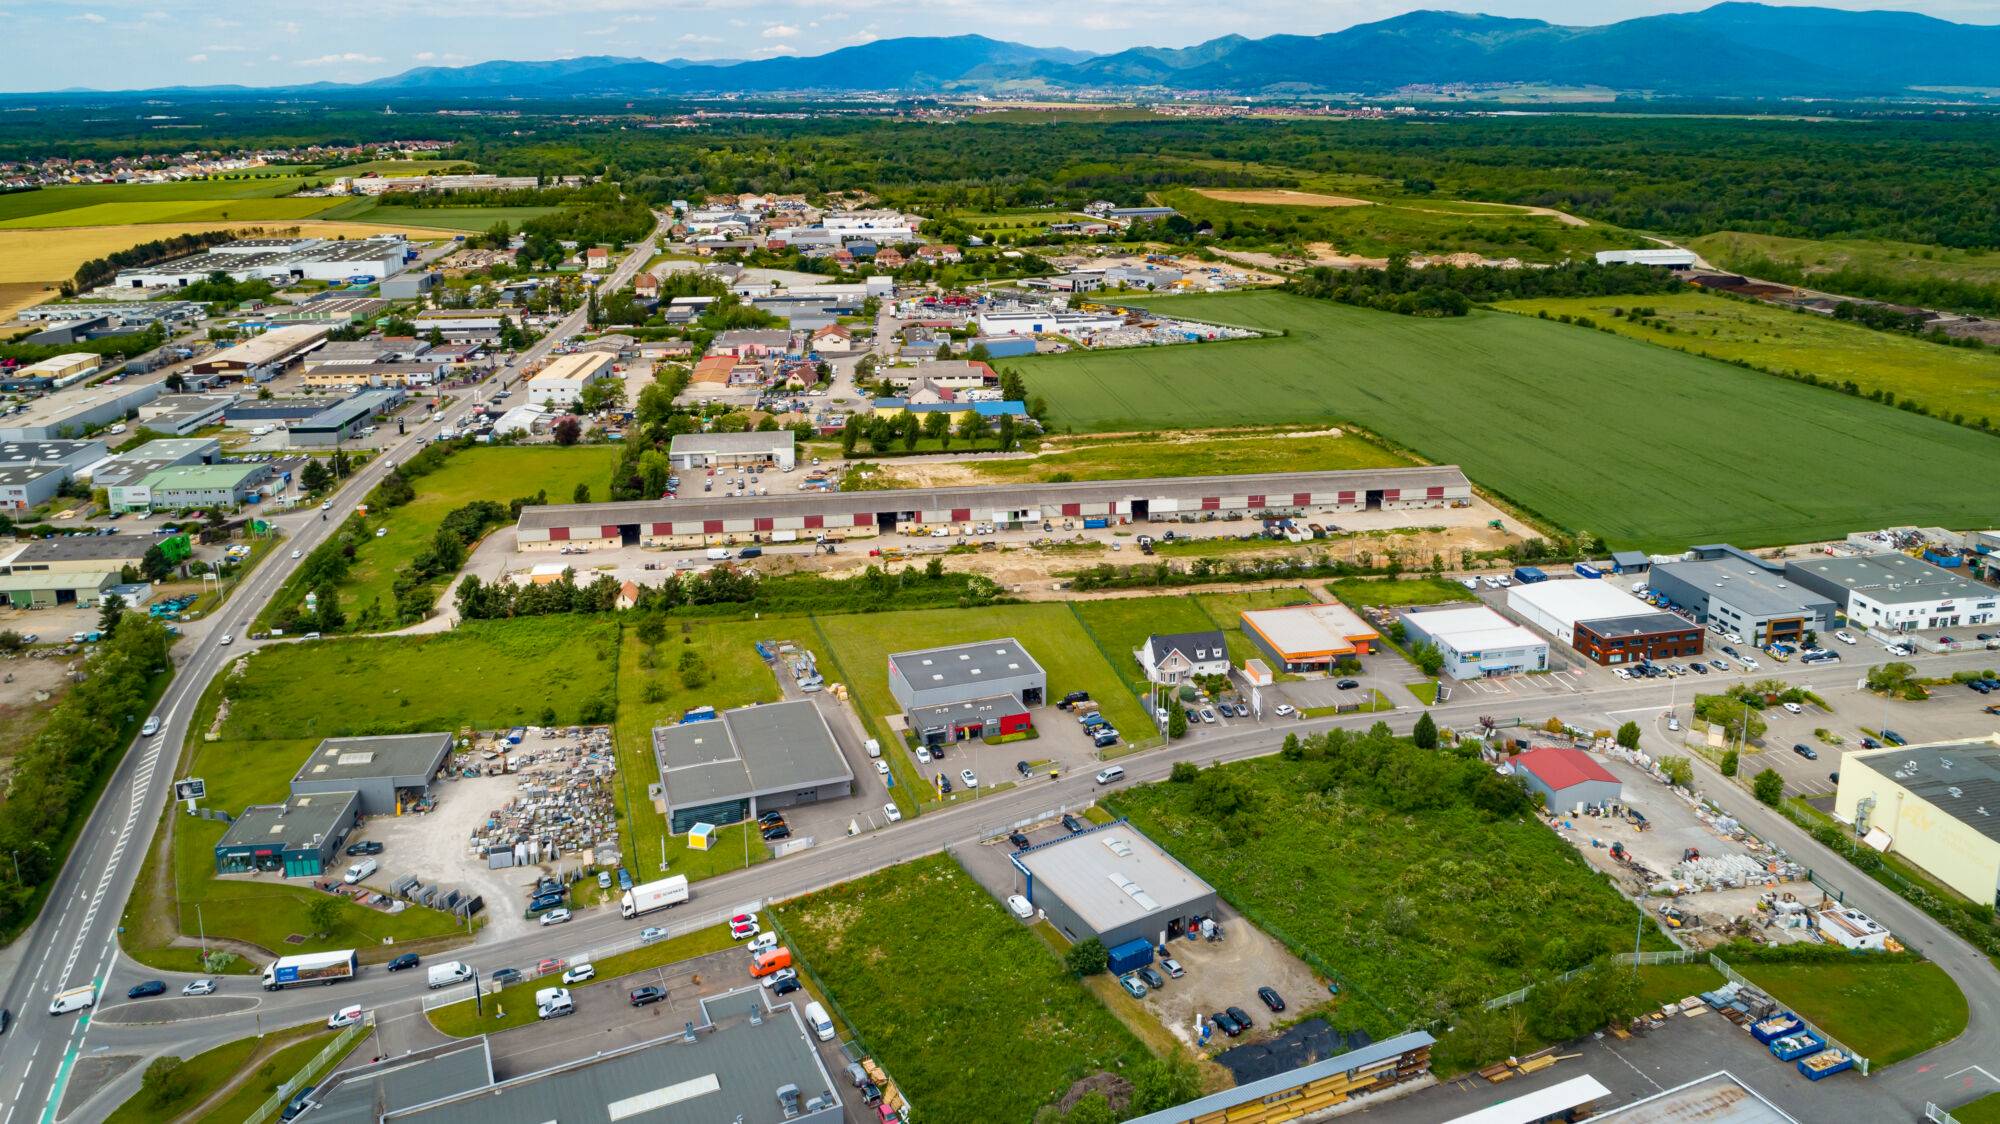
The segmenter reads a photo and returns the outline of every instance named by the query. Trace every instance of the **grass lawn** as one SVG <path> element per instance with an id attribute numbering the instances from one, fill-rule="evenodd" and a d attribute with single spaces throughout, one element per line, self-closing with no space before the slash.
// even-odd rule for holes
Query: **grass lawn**
<path id="1" fill-rule="evenodd" d="M 1228 644 L 1232 664 L 1240 668 L 1246 660 L 1256 658 L 1269 660 L 1242 629 L 1241 615 L 1243 611 L 1310 603 L 1316 600 L 1304 587 L 1289 586 L 1230 592 L 1193 594 L 1193 598 L 1203 609 L 1216 627 L 1223 629 Z M 1282 681 L 1297 679 L 1295 675 L 1272 668 L 1275 678 Z"/>
<path id="2" fill-rule="evenodd" d="M 187 1079 L 186 1095 L 163 1102 L 153 1100 L 143 1092 L 134 1094 L 106 1118 L 106 1124 L 129 1124 L 172 1119 L 189 1110 L 215 1090 L 238 1078 L 241 1071 L 255 1058 L 267 1057 L 305 1039 L 322 1048 L 332 1033 L 320 1033 L 316 1023 L 258 1036 L 245 1037 L 213 1048 L 185 1060 L 182 1072 Z M 260 1092 L 256 1102 L 245 1105 L 245 1112 L 233 1119 L 240 1120 L 290 1074 L 276 1070 L 277 1079 L 268 1085 L 253 1080 L 249 1085 Z"/>
<path id="3" fill-rule="evenodd" d="M 1656 1008 L 1690 996 L 1713 990 L 1726 982 L 1722 974 L 1704 961 L 1681 964 L 1642 965 L 1638 969 L 1640 984 L 1639 1000 L 1642 1004 Z"/>
<path id="4" fill-rule="evenodd" d="M 228 740 L 260 740 L 455 730 L 467 725 L 487 729 L 523 724 L 560 724 L 576 724 L 586 703 L 612 694 L 618 651 L 618 624 L 605 618 L 547 617 L 465 622 L 451 632 L 380 638 L 350 638 L 280 645 L 258 652 L 250 661 L 250 671 L 230 681 L 230 712 L 222 732 Z"/>
<path id="5" fill-rule="evenodd" d="M 1968 1025 L 1968 1009 L 1965 997 L 1943 969 L 1928 961 L 1857 956 L 1830 962 L 1787 963 L 1739 962 L 1731 966 L 1784 1004 L 1871 1060 L 1871 1067 L 1887 1066 L 1957 1037 Z"/>
<path id="6" fill-rule="evenodd" d="M 440 1032 L 460 1039 L 526 1025 L 536 1021 L 535 992 L 543 987 L 561 986 L 559 979 L 528 978 L 484 995 L 485 1018 L 480 1016 L 472 999 L 437 1008 L 427 1013 L 431 1024 Z M 641 970 L 667 965 L 727 949 L 735 943 L 723 925 L 698 930 L 593 961 L 597 971 L 593 980 L 570 986 L 573 992 L 589 991 L 604 1001 L 605 992 L 597 986 Z M 579 1003 L 585 1002 L 581 995 L 575 997 Z M 621 994 L 614 1001 L 624 1002 Z"/>
<path id="7" fill-rule="evenodd" d="M 2000 1092 L 1995 1092 L 1964 1105 L 1949 1110 L 1952 1117 L 1961 1124 L 2000 1124 Z"/>
<path id="8" fill-rule="evenodd" d="M 1864 393 L 1881 390 L 1915 401 L 1939 415 L 2000 419 L 2000 355 L 1990 350 L 1952 347 L 1901 334 L 1878 331 L 1811 312 L 1792 311 L 1761 303 L 1700 292 L 1689 292 L 1658 297 L 1598 297 L 1506 302 L 1497 307 L 1531 316 L 1538 314 L 1584 316 L 1624 336 L 1665 347 L 1724 360 L 1743 360 L 1771 370 L 1808 373 L 1826 381 L 1855 383 Z M 1644 321 L 1610 315 L 1613 308 L 1630 309 L 1637 305 L 1654 310 Z"/>
<path id="9" fill-rule="evenodd" d="M 1143 1062 L 1148 1052 L 1070 973 L 1048 947 L 1014 919 L 948 855 L 912 861 L 780 906 L 774 911 L 789 944 L 816 982 L 830 994 L 833 1009 L 899 1085 L 920 1115 L 937 1120 L 1027 1120 L 1082 1076 Z M 951 950 L 951 969 L 943 974 L 922 969 L 942 948 Z"/>
<path id="10" fill-rule="evenodd" d="M 383 627 L 392 625 L 395 611 L 394 584 L 396 574 L 430 543 L 445 514 L 479 498 L 503 502 L 546 490 L 550 503 L 570 503 L 579 484 L 588 484 L 597 498 L 602 498 L 619 453 L 615 446 L 595 446 L 462 449 L 451 455 L 439 470 L 415 479 L 416 498 L 408 504 L 372 514 L 364 520 L 370 535 L 357 545 L 354 564 L 338 587 L 343 609 L 354 626 L 364 627 L 363 618 L 378 620 Z M 579 564 L 579 582 L 589 582 L 590 576 Z M 387 528 L 387 535 L 372 537 L 376 528 Z"/>
<path id="11" fill-rule="evenodd" d="M 652 748 L 651 729 L 675 723 L 689 708 L 709 704 L 719 711 L 756 702 L 776 702 L 783 696 L 770 668 L 757 657 L 753 645 L 763 639 L 809 639 L 812 625 L 804 618 L 771 618 L 760 621 L 673 620 L 653 659 L 656 668 L 646 668 L 646 647 L 631 628 L 625 629 L 618 671 L 618 714 L 615 732 L 621 790 L 619 800 L 626 836 L 626 859 L 637 881 L 649 881 L 670 872 L 696 880 L 743 867 L 748 824 L 722 828 L 715 846 L 707 852 L 689 850 L 685 835 L 668 836 L 668 819 L 654 808 L 648 788 L 660 780 Z M 682 650 L 699 652 L 707 679 L 697 688 L 687 688 L 678 670 Z M 771 852 L 759 837 L 748 839 L 748 852 L 751 863 L 767 860 Z M 655 701 L 648 702 L 648 684 L 653 684 Z M 662 839 L 666 866 L 662 867 Z"/>
<path id="12" fill-rule="evenodd" d="M 1411 606 L 1445 604 L 1476 601 L 1476 597 L 1462 585 L 1445 579 L 1423 578 L 1405 580 L 1391 579 L 1363 579 L 1347 578 L 1328 582 L 1326 588 L 1333 596 L 1357 610 L 1363 606 Z"/>
<path id="13" fill-rule="evenodd" d="M 1433 705 L 1436 701 L 1440 683 L 1434 679 L 1405 684 L 1406 689 L 1415 697 L 1426 706 Z"/>
<path id="14" fill-rule="evenodd" d="M 1106 803 L 1175 855 L 1237 908 L 1312 962 L 1327 965 L 1342 978 L 1342 1025 L 1363 1025 L 1378 1035 L 1457 1011 L 1597 956 L 1631 949 L 1634 909 L 1575 850 L 1529 817 L 1493 821 L 1463 802 L 1413 811 L 1394 811 L 1367 792 L 1341 787 L 1324 793 L 1308 782 L 1313 765 L 1267 758 L 1221 767 L 1246 796 L 1255 830 L 1227 840 L 1216 817 L 1195 807 L 1203 784 L 1156 783 L 1113 794 Z M 1558 933 L 1547 928 L 1551 916 L 1564 918 Z"/>
<path id="15" fill-rule="evenodd" d="M 199 1118 L 197 1124 L 241 1124 L 266 1100 L 326 1048 L 340 1031 L 322 1030 L 284 1046 L 260 1065 L 233 1094 Z M 353 1039 L 350 1049 L 322 1066 L 308 1081 L 314 1081 L 332 1070 L 353 1047 L 358 1047 L 367 1037 L 363 1035 Z"/>
<path id="16" fill-rule="evenodd" d="M 1144 673 L 1138 661 L 1131 653 L 1143 646 L 1148 636 L 1158 633 L 1179 633 L 1200 631 L 1215 627 L 1204 610 L 1191 594 L 1155 597 L 1098 599 L 1069 602 L 1076 614 L 1104 651 L 1113 654 L 1112 665 L 1135 693 L 1147 690 Z"/>
<path id="17" fill-rule="evenodd" d="M 1849 269 L 1890 276 L 1916 283 L 1934 277 L 1983 285 L 2000 284 L 2000 251 L 1952 248 L 1881 239 L 1812 240 L 1724 231 L 1692 239 L 1686 244 L 1720 267 L 1733 269 L 1751 266 L 1763 259 L 1795 265 L 1810 275 Z"/>
<path id="18" fill-rule="evenodd" d="M 1289 332 L 1287 337 L 1015 360 L 1034 393 L 1049 399 L 1053 424 L 1087 431 L 1229 424 L 1250 413 L 1275 424 L 1352 420 L 1438 463 L 1460 464 L 1473 480 L 1556 524 L 1601 535 L 1618 547 L 1679 551 L 1695 541 L 1731 541 L 1743 546 L 1812 541 L 1884 521 L 1957 527 L 1987 518 L 1990 501 L 1979 484 L 1999 447 L 1991 436 L 1855 398 L 1599 332 L 1494 311 L 1444 321 L 1397 316 L 1279 293 L 1153 298 L 1157 311 Z M 1786 418 L 1787 440 L 1760 444 L 1736 441 L 1701 420 L 1719 415 Z M 1669 419 L 1640 441 L 1604 442 L 1602 434 L 1627 431 L 1634 418 Z M 1802 450 L 1824 450 L 1810 472 L 1798 471 Z M 1588 470 L 1580 470 L 1577 449 L 1590 448 Z"/>

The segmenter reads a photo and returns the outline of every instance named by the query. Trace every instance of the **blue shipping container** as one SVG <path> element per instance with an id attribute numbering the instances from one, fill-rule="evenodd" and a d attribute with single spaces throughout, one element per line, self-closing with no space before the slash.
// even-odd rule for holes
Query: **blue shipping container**
<path id="1" fill-rule="evenodd" d="M 1152 963 L 1153 959 L 1152 947 L 1149 941 L 1139 938 L 1124 943 L 1109 950 L 1108 970 L 1115 975 L 1121 975 Z"/>
<path id="2" fill-rule="evenodd" d="M 1601 571 L 1588 564 L 1580 562 L 1574 564 L 1574 571 L 1581 577 L 1588 579 L 1598 579 L 1603 576 Z"/>
<path id="3" fill-rule="evenodd" d="M 1527 584 L 1531 584 L 1547 580 L 1547 575 L 1537 568 L 1524 566 L 1516 569 L 1513 575 L 1515 580 Z"/>
<path id="4" fill-rule="evenodd" d="M 1102 518 L 1086 518 L 1083 525 L 1087 529 L 1102 529 L 1108 527 L 1109 523 L 1108 519 Z"/>

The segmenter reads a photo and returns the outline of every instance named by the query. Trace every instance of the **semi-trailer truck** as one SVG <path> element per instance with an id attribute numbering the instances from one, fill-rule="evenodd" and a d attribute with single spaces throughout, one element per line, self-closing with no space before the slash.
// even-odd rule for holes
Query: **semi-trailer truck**
<path id="1" fill-rule="evenodd" d="M 621 898 L 621 913 L 624 918 L 630 919 L 652 911 L 679 905 L 689 900 L 690 896 L 688 879 L 684 876 L 674 876 L 668 878 L 637 885 L 624 892 Z"/>
<path id="2" fill-rule="evenodd" d="M 269 964 L 262 974 L 262 987 L 268 991 L 279 991 L 290 987 L 314 984 L 331 984 L 352 978 L 359 973 L 357 953 L 352 949 L 283 957 Z"/>

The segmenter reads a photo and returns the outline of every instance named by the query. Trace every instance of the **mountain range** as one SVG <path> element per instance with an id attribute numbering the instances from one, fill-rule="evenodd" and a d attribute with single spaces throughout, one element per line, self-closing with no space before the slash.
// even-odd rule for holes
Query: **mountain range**
<path id="1" fill-rule="evenodd" d="M 1416 87 L 1531 85 L 1604 88 L 1669 96 L 1832 97 L 1902 96 L 1929 88 L 2000 88 L 2000 27 L 1959 24 L 1915 13 L 1778 6 L 1731 2 L 1694 12 L 1646 16 L 1598 26 L 1571 26 L 1478 14 L 1423 10 L 1322 35 L 1226 36 L 1184 48 L 1135 48 L 1108 54 L 1025 45 L 977 35 L 885 39 L 813 56 L 746 60 L 699 60 L 593 56 L 544 61 L 492 61 L 459 67 L 426 67 L 355 85 L 314 84 L 316 91 L 539 96 L 617 96 L 892 91 L 922 94 L 1049 91 L 1387 94 Z"/>

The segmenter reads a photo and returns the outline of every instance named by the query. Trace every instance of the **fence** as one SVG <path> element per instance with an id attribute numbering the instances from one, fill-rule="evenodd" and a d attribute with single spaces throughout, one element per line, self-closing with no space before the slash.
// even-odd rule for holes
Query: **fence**
<path id="1" fill-rule="evenodd" d="M 1852 1058 L 1856 1071 L 1864 1076 L 1868 1075 L 1870 1067 L 1869 1060 L 1794 1012 L 1794 1016 L 1812 1033 L 1824 1041 L 1828 1047 L 1841 1050 Z M 1731 981 L 1742 986 L 1764 990 L 1738 973 L 1717 955 L 1709 954 L 1709 963 Z"/>
<path id="2" fill-rule="evenodd" d="M 1677 949 L 1616 954 L 1611 958 L 1613 963 L 1624 965 L 1649 965 L 1693 962 L 1700 959 L 1707 954 L 1694 950 Z M 1536 989 L 1547 984 L 1568 982 L 1592 970 L 1592 966 L 1586 966 L 1565 972 L 1551 979 L 1526 986 L 1485 1002 L 1484 1009 L 1490 1011 L 1516 1005 L 1523 1001 Z"/>
<path id="3" fill-rule="evenodd" d="M 1923 1115 L 1926 1120 L 1931 1121 L 1935 1124 L 1959 1124 L 1955 1117 L 1932 1102 L 1926 1102 Z"/>
<path id="4" fill-rule="evenodd" d="M 246 1124 L 260 1124 L 275 1117 L 290 1098 L 316 1074 L 333 1064 L 351 1050 L 358 1039 L 374 1029 L 374 1016 L 372 1011 L 366 1014 L 362 1022 L 348 1026 L 331 1042 L 295 1073 L 246 1119 Z"/>

